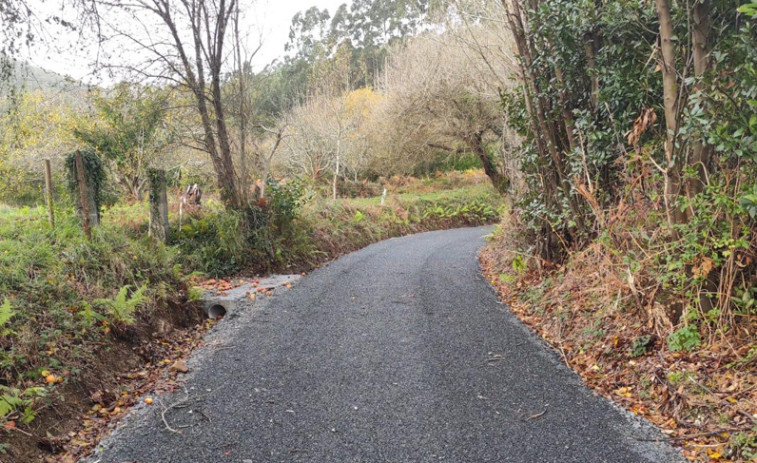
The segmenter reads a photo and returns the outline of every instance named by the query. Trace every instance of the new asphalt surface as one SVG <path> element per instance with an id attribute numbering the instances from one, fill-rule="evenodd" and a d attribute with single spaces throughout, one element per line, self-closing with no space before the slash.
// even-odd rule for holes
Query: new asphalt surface
<path id="1" fill-rule="evenodd" d="M 381 242 L 339 259 L 302 279 L 294 288 L 232 312 L 207 336 L 207 345 L 190 358 L 185 390 L 159 397 L 152 406 L 143 405 L 135 409 L 89 461 L 102 463 L 277 462 L 590 462 L 669 463 L 682 460 L 655 429 L 592 393 L 537 336 L 528 331 L 501 303 L 480 273 L 477 254 L 490 228 L 471 228 L 420 234 Z"/>

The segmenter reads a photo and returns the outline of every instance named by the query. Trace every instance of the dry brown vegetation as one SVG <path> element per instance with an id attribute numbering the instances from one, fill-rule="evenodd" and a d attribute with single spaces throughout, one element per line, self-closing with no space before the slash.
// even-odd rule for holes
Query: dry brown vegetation
<path id="1" fill-rule="evenodd" d="M 667 338 L 674 329 L 667 312 L 673 304 L 661 301 L 655 291 L 643 288 L 639 274 L 630 274 L 621 254 L 609 252 L 601 243 L 595 243 L 575 254 L 563 266 L 520 253 L 518 244 L 522 239 L 514 219 L 509 218 L 480 256 L 484 274 L 513 313 L 548 341 L 560 354 L 567 365 L 577 371 L 588 385 L 606 397 L 660 427 L 675 445 L 680 446 L 688 459 L 699 461 L 752 461 L 755 457 L 755 426 L 757 422 L 757 349 L 753 341 L 757 326 L 757 317 L 747 317 L 739 321 L 739 329 L 726 333 L 712 331 L 702 347 L 692 351 L 686 349 L 674 351 L 666 347 Z"/>

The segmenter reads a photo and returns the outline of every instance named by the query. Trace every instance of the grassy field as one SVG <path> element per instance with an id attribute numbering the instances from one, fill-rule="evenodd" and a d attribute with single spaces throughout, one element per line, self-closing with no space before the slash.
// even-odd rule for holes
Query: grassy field
<path id="1" fill-rule="evenodd" d="M 156 244 L 147 237 L 147 204 L 118 204 L 103 211 L 101 225 L 94 230 L 92 240 L 88 242 L 71 210 L 57 210 L 55 229 L 50 228 L 44 207 L 16 208 L 0 205 L 0 419 L 0 461 L 4 452 L 28 462 L 40 457 L 38 443 L 71 431 L 71 421 L 105 394 L 118 402 L 122 372 L 144 363 L 152 365 L 168 354 L 143 347 L 157 340 L 167 345 L 172 331 L 191 330 L 202 325 L 202 316 L 189 281 L 200 276 L 215 277 L 272 272 L 299 272 L 376 241 L 415 232 L 497 222 L 503 203 L 480 172 L 447 174 L 431 179 L 395 179 L 383 206 L 380 196 L 333 200 L 320 197 L 299 186 L 272 190 L 265 207 L 252 210 L 249 217 L 225 211 L 216 200 L 208 199 L 201 210 L 184 214 L 179 224 L 177 204 L 170 204 L 171 236 L 167 245 Z"/>

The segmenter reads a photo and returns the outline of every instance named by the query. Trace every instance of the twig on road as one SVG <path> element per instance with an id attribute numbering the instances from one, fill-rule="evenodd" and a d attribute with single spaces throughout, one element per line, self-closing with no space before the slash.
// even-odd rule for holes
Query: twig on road
<path id="1" fill-rule="evenodd" d="M 519 413 L 519 419 L 524 422 L 540 418 L 546 414 L 548 410 L 549 404 L 545 404 L 544 406 L 544 410 L 538 413 L 526 416 L 526 414 L 524 413 Z"/>
<path id="2" fill-rule="evenodd" d="M 213 348 L 213 352 L 215 353 L 219 351 L 235 349 L 237 347 L 232 345 L 233 346 L 225 346 L 215 347 Z"/>
<path id="3" fill-rule="evenodd" d="M 569 362 L 564 350 L 561 345 L 558 345 L 561 355 L 565 364 L 570 368 L 572 368 Z"/>
<path id="4" fill-rule="evenodd" d="M 529 416 L 527 420 L 537 419 L 538 418 L 544 415 L 548 410 L 548 408 L 545 408 L 542 412 Z"/>
<path id="5" fill-rule="evenodd" d="M 166 413 L 172 409 L 177 408 L 183 405 L 189 400 L 189 395 L 185 390 L 186 398 L 175 403 L 167 407 L 164 406 L 162 400 L 158 399 L 161 404 L 162 409 L 161 413 L 161 417 L 164 424 L 167 430 L 174 433 L 180 434 L 181 431 L 172 427 L 168 424 L 168 420 L 166 418 Z"/>

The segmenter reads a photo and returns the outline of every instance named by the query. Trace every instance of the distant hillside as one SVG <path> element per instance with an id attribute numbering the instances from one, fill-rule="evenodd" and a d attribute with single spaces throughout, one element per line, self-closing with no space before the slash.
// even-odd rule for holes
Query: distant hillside
<path id="1" fill-rule="evenodd" d="M 9 78 L 4 82 L 0 83 L 0 88 L 3 92 L 10 88 L 23 88 L 27 90 L 60 91 L 67 92 L 80 89 L 84 84 L 59 74 L 27 63 L 16 61 L 12 61 L 5 64 L 10 67 Z"/>

